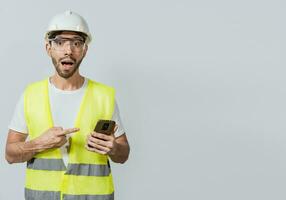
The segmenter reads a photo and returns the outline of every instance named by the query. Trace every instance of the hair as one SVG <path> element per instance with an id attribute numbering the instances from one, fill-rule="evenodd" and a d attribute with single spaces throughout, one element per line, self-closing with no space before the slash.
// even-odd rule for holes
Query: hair
<path id="1" fill-rule="evenodd" d="M 53 39 L 58 35 L 59 35 L 64 32 L 66 31 L 53 31 L 49 33 L 48 34 L 48 39 L 51 40 L 49 39 Z M 81 32 L 73 31 L 71 31 L 76 33 L 81 37 L 82 37 L 84 42 L 85 42 L 88 36 L 87 35 L 87 34 Z"/>

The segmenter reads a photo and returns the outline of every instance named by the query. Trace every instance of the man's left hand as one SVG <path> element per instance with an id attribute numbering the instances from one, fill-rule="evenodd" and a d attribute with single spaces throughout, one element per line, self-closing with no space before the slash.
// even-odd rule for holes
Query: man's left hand
<path id="1" fill-rule="evenodd" d="M 96 132 L 95 131 L 88 135 L 87 139 L 87 143 L 85 147 L 87 150 L 101 154 L 106 155 L 114 155 L 116 151 L 118 144 L 116 143 L 116 139 L 114 135 L 115 130 L 116 132 L 117 127 L 118 126 L 116 126 L 112 134 L 108 135 Z"/>

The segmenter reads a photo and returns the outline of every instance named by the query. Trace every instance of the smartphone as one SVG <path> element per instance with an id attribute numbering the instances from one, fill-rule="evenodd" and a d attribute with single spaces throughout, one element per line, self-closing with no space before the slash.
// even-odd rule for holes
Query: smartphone
<path id="1" fill-rule="evenodd" d="M 108 135 L 112 134 L 114 130 L 116 124 L 115 121 L 111 120 L 99 120 L 96 125 L 95 129 L 94 130 L 95 132 L 102 133 Z"/>

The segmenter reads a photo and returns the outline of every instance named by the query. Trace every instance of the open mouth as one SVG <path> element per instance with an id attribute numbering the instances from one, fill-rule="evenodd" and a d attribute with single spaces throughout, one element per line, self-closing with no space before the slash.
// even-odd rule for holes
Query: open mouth
<path id="1" fill-rule="evenodd" d="M 63 69 L 70 69 L 74 64 L 74 62 L 70 60 L 63 60 L 65 61 L 61 61 L 61 65 L 65 68 Z"/>

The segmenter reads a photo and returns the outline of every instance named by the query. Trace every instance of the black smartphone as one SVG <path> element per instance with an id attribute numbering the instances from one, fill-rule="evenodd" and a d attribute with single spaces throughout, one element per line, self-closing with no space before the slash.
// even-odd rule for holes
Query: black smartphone
<path id="1" fill-rule="evenodd" d="M 94 130 L 95 132 L 102 133 L 108 135 L 112 134 L 114 130 L 116 124 L 115 121 L 111 120 L 99 120 L 96 125 L 95 129 Z"/>

